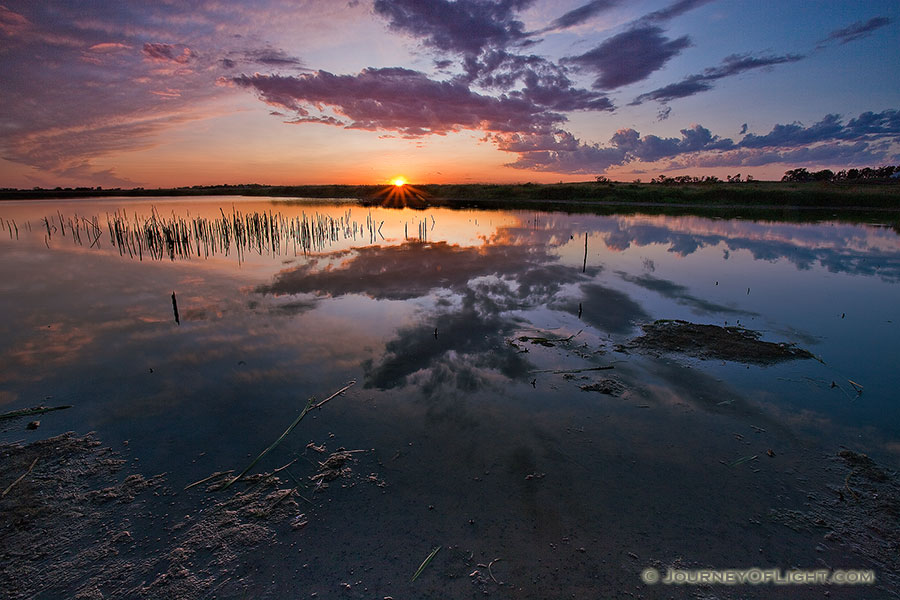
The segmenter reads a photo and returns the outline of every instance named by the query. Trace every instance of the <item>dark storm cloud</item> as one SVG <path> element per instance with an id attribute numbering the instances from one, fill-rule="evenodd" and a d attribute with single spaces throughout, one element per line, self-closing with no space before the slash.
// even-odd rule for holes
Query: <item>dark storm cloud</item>
<path id="1" fill-rule="evenodd" d="M 891 23 L 891 19 L 886 17 L 875 17 L 864 22 L 860 21 L 846 27 L 832 31 L 829 35 L 823 42 L 836 41 L 843 44 L 866 37 L 876 30 L 881 28 Z"/>
<path id="2" fill-rule="evenodd" d="M 640 81 L 664 66 L 666 62 L 691 45 L 687 35 L 673 40 L 665 36 L 661 28 L 654 26 L 645 26 L 626 31 L 608 39 L 595 48 L 581 55 L 564 58 L 564 63 L 578 66 L 582 69 L 599 75 L 593 85 L 601 89 L 612 89 Z"/>
<path id="3" fill-rule="evenodd" d="M 800 55 L 790 54 L 781 56 L 766 56 L 756 57 L 749 55 L 732 55 L 725 58 L 720 66 L 706 69 L 703 73 L 689 76 L 680 82 L 668 85 L 640 95 L 630 105 L 638 105 L 649 100 L 664 102 L 686 97 L 712 89 L 714 81 L 738 75 L 751 70 L 771 67 L 775 65 L 800 61 L 806 57 Z"/>
<path id="4" fill-rule="evenodd" d="M 374 6 L 375 12 L 386 19 L 392 29 L 410 34 L 423 40 L 426 45 L 441 51 L 475 55 L 488 47 L 504 47 L 522 42 L 527 36 L 522 22 L 516 19 L 516 12 L 533 4 L 534 0 L 432 0 L 425 2 L 418 0 L 375 0 Z"/>

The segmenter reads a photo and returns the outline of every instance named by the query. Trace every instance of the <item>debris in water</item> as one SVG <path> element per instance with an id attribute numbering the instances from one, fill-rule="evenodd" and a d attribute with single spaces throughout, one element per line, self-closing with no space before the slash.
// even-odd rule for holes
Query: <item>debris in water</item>
<path id="1" fill-rule="evenodd" d="M 787 360 L 814 358 L 811 353 L 790 343 L 776 343 L 759 340 L 760 332 L 738 327 L 722 327 L 715 325 L 696 324 L 680 320 L 659 320 L 642 326 L 645 335 L 633 339 L 627 347 L 651 350 L 680 352 L 702 358 L 712 358 L 765 365 Z"/>

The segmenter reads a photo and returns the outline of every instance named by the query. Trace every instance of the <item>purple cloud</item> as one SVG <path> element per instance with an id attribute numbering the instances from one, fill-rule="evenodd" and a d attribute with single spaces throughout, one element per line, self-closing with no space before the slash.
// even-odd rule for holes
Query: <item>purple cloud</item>
<path id="1" fill-rule="evenodd" d="M 536 33 L 542 33 L 564 29 L 576 26 L 588 20 L 594 16 L 619 4 L 620 0 L 593 0 L 564 14 L 555 20 L 546 28 Z"/>
<path id="2" fill-rule="evenodd" d="M 886 17 L 875 17 L 864 22 L 860 21 L 846 27 L 832 31 L 829 35 L 823 42 L 836 41 L 843 44 L 866 37 L 876 30 L 891 23 L 891 19 Z"/>
<path id="3" fill-rule="evenodd" d="M 523 23 L 515 18 L 516 12 L 533 4 L 534 0 L 432 0 L 425 2 L 418 0 L 374 0 L 375 13 L 387 19 L 391 28 L 423 39 L 426 45 L 438 50 L 477 56 L 483 49 L 491 47 L 506 47 L 512 44 L 521 43 L 528 38 Z"/>
<path id="4" fill-rule="evenodd" d="M 408 136 L 439 135 L 463 129 L 509 132 L 545 130 L 565 120 L 564 116 L 521 98 L 485 96 L 472 91 L 465 83 L 458 80 L 442 81 L 431 80 L 424 73 L 400 68 L 368 68 L 356 75 L 336 75 L 323 71 L 295 76 L 266 75 L 240 76 L 231 79 L 237 86 L 255 90 L 267 103 L 294 111 L 302 118 L 323 105 L 349 120 L 348 128 L 355 129 L 396 131 Z"/>
<path id="5" fill-rule="evenodd" d="M 157 62 L 172 62 L 180 64 L 186 64 L 196 57 L 196 54 L 189 48 L 185 46 L 176 46 L 171 44 L 161 43 L 145 43 L 142 49 L 142 53 L 147 59 Z"/>
<path id="6" fill-rule="evenodd" d="M 618 130 L 606 146 L 586 143 L 563 131 L 556 131 L 551 134 L 499 135 L 492 138 L 499 149 L 520 155 L 506 166 L 520 169 L 552 172 L 597 174 L 613 166 L 644 162 L 649 163 L 670 159 L 667 169 L 714 167 L 760 166 L 774 163 L 797 164 L 875 164 L 889 156 L 891 138 L 900 137 L 900 111 L 888 110 L 881 113 L 866 112 L 844 124 L 837 115 L 828 115 L 813 126 L 789 125 L 776 125 L 768 135 L 746 134 L 740 143 L 712 134 L 707 128 L 696 124 L 682 130 L 680 138 L 640 134 L 631 128 Z"/>
<path id="7" fill-rule="evenodd" d="M 800 61 L 806 58 L 801 55 L 791 54 L 780 56 L 769 56 L 755 57 L 747 54 L 741 55 L 734 54 L 725 58 L 720 66 L 705 69 L 703 73 L 689 76 L 680 82 L 665 86 L 639 96 L 629 105 L 638 105 L 649 100 L 664 102 L 689 96 L 712 89 L 714 81 L 725 78 L 735 76 L 750 70 L 771 67 L 775 65 Z"/>
<path id="8" fill-rule="evenodd" d="M 712 2 L 714 0 L 679 0 L 665 8 L 648 14 L 641 18 L 638 22 L 645 23 L 655 23 L 668 21 L 698 7 Z"/>
<path id="9" fill-rule="evenodd" d="M 787 147 L 812 144 L 836 140 L 848 141 L 865 140 L 876 137 L 882 139 L 900 137 L 900 110 L 886 110 L 880 113 L 866 112 L 844 124 L 839 115 L 833 114 L 826 115 L 823 119 L 809 127 L 805 127 L 798 123 L 784 125 L 778 124 L 766 135 L 747 134 L 740 143 L 741 148 Z"/>
<path id="10" fill-rule="evenodd" d="M 599 76 L 594 83 L 594 87 L 602 89 L 613 89 L 642 80 L 659 69 L 668 61 L 690 45 L 689 37 L 685 36 L 672 40 L 664 36 L 661 27 L 647 26 L 629 30 L 609 38 L 597 47 L 582 55 L 564 58 L 563 63 L 577 65 L 585 70 L 598 73 Z"/>

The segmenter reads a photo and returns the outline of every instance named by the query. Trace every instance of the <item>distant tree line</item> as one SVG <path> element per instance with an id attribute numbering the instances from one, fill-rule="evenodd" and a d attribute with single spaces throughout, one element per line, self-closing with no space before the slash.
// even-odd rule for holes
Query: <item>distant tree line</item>
<path id="1" fill-rule="evenodd" d="M 754 181 L 752 175 L 747 175 L 746 179 L 742 179 L 742 175 L 740 173 L 733 175 L 725 175 L 725 181 L 715 176 L 705 176 L 701 177 L 685 175 L 672 177 L 669 177 L 663 174 L 651 179 L 651 183 L 656 184 L 672 185 L 679 184 L 711 184 L 720 183 L 724 181 L 729 183 L 739 183 L 743 181 L 750 182 Z"/>
<path id="2" fill-rule="evenodd" d="M 876 168 L 867 167 L 860 169 L 853 168 L 835 172 L 829 169 L 811 172 L 804 168 L 798 168 L 786 171 L 782 178 L 783 182 L 831 181 L 879 180 L 885 180 L 891 178 L 900 173 L 900 165 L 896 166 L 884 166 Z"/>

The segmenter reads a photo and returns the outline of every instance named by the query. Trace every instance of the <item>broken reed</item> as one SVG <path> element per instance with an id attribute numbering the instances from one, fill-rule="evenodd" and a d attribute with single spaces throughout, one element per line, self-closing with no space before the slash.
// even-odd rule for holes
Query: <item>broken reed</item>
<path id="1" fill-rule="evenodd" d="M 219 255 L 227 256 L 234 252 L 241 262 L 247 253 L 277 256 L 291 252 L 295 255 L 321 251 L 340 240 L 368 238 L 369 243 L 374 243 L 381 236 L 382 221 L 377 221 L 368 213 L 365 225 L 351 219 L 350 209 L 340 217 L 318 214 L 289 217 L 273 211 L 244 213 L 233 207 L 230 215 L 220 208 L 220 217 L 215 218 L 180 216 L 162 217 L 154 207 L 149 217 L 143 217 L 135 213 L 129 216 L 124 210 L 105 215 L 109 242 L 121 255 L 142 260 L 145 256 L 153 260 L 203 258 Z M 42 220 L 46 233 L 45 242 L 48 246 L 54 235 L 70 236 L 76 245 L 100 246 L 103 231 L 98 218 L 73 217 L 67 219 L 58 211 L 56 218 L 46 217 Z"/>

